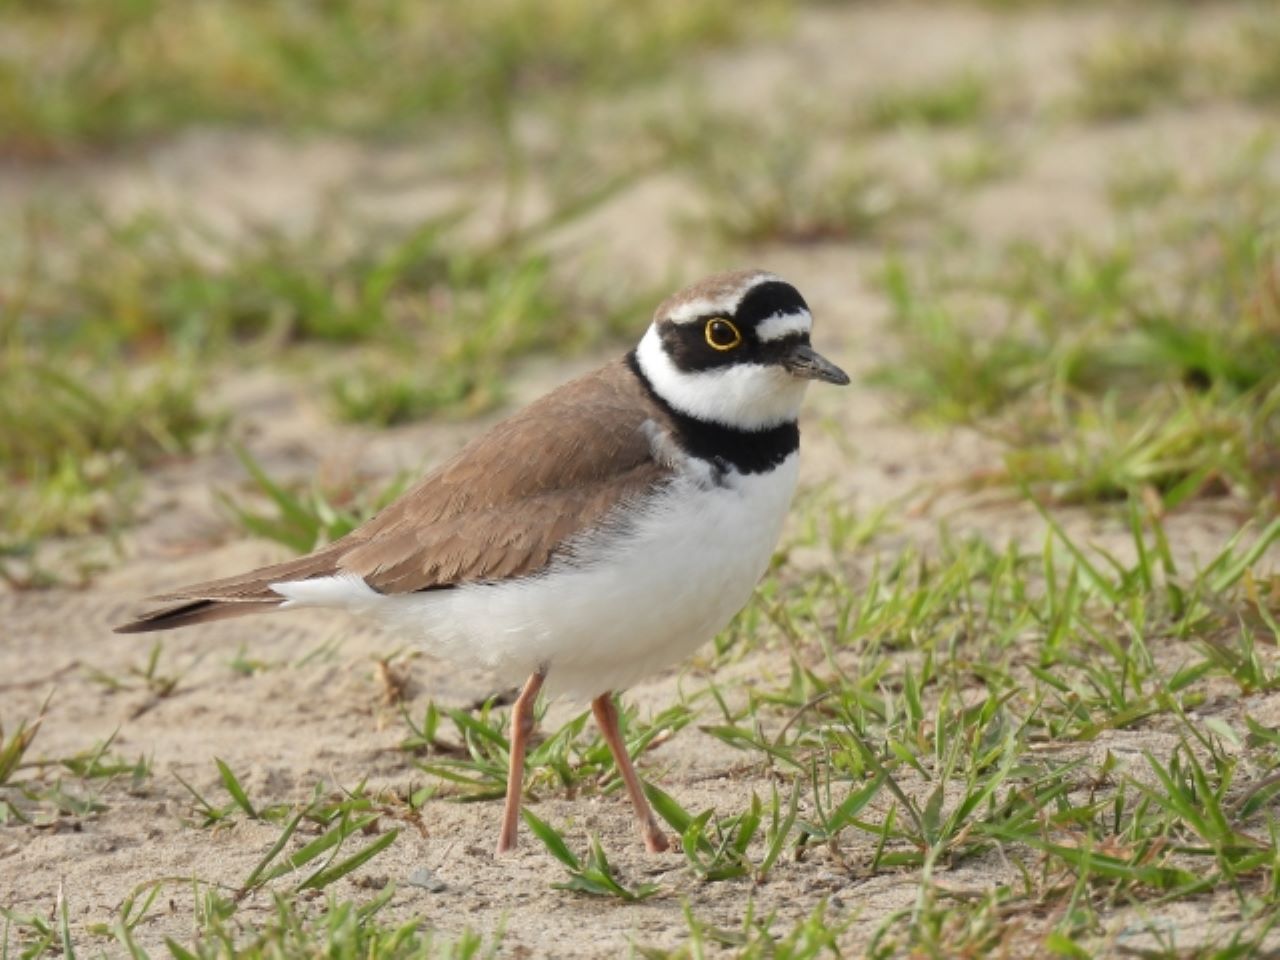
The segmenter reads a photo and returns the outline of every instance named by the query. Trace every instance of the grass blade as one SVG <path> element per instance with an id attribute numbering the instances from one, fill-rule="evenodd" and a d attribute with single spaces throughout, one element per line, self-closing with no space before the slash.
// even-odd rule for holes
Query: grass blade
<path id="1" fill-rule="evenodd" d="M 300 884 L 296 890 L 322 889 L 358 868 L 376 856 L 394 842 L 398 835 L 400 829 L 392 829 L 350 857 L 336 865 L 318 870 Z"/>
<path id="2" fill-rule="evenodd" d="M 561 834 L 527 808 L 523 808 L 521 812 L 524 820 L 534 834 L 560 862 L 573 871 L 578 871 L 582 869 L 582 865 L 576 856 L 568 847 Z"/>
<path id="3" fill-rule="evenodd" d="M 258 814 L 249 800 L 247 795 L 235 774 L 223 760 L 215 758 L 215 762 L 218 768 L 222 782 L 236 804 L 252 819 L 258 819 Z"/>

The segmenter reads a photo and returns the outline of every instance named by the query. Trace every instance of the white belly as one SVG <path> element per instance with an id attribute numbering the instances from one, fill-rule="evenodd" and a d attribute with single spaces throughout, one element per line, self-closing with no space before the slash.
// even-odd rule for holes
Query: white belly
<path id="1" fill-rule="evenodd" d="M 357 578 L 331 578 L 276 586 L 294 604 L 340 606 L 373 616 L 409 634 L 434 655 L 491 669 L 506 683 L 519 684 L 537 669 L 546 668 L 548 692 L 587 698 L 629 686 L 645 676 L 681 660 L 723 628 L 748 599 L 769 562 L 796 484 L 799 454 L 793 453 L 782 465 L 762 475 L 727 474 L 722 485 L 709 485 L 692 477 L 679 480 L 630 518 L 623 538 L 592 537 L 580 545 L 573 564 L 559 563 L 542 575 L 496 584 L 477 584 L 407 595 L 387 596 L 376 593 Z"/>

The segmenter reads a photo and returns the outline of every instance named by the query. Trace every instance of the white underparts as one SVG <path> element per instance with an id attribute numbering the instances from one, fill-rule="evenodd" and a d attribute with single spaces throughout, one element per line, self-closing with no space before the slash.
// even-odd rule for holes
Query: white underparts
<path id="1" fill-rule="evenodd" d="M 636 357 L 642 371 L 657 394 L 675 409 L 695 418 L 745 430 L 762 430 L 793 421 L 797 418 L 808 381 L 794 376 L 776 364 L 736 363 L 707 370 L 685 371 L 678 368 L 664 349 L 656 326 L 651 326 L 637 348 Z"/>
<path id="2" fill-rule="evenodd" d="M 432 655 L 493 670 L 506 684 L 517 685 L 538 669 L 547 669 L 547 690 L 583 698 L 626 687 L 656 671 L 680 661 L 722 629 L 747 600 L 770 559 L 795 487 L 799 457 L 795 452 L 774 470 L 746 476 L 729 470 L 721 484 L 707 484 L 701 470 L 687 469 L 643 499 L 624 504 L 608 521 L 575 541 L 567 556 L 539 575 L 497 583 L 480 583 L 403 595 L 380 595 L 352 574 L 272 585 L 289 606 L 331 606 L 371 615 L 413 636 Z"/>

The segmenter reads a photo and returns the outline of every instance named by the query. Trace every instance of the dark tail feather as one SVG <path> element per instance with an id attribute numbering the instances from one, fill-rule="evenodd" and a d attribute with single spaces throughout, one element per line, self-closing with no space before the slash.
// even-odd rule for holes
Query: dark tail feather
<path id="1" fill-rule="evenodd" d="M 256 613 L 265 612 L 278 606 L 283 602 L 283 598 L 243 601 L 195 600 L 149 612 L 134 620 L 114 628 L 115 633 L 139 633 L 166 630 Z"/>
<path id="2" fill-rule="evenodd" d="M 338 542 L 306 556 L 256 569 L 239 575 L 186 586 L 175 592 L 150 598 L 151 602 L 164 605 L 114 629 L 118 633 L 138 633 L 165 630 L 268 611 L 279 607 L 286 600 L 272 589 L 272 583 L 326 576 L 334 571 L 334 559 L 345 548 Z"/>

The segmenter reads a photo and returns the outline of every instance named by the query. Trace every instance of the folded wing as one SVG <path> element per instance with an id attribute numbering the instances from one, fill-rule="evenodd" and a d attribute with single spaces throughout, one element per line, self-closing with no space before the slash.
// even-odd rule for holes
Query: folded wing
<path id="1" fill-rule="evenodd" d="M 366 523 L 338 541 L 305 556 L 235 576 L 194 585 L 152 599 L 164 605 L 116 629 L 118 633 L 160 630 L 273 609 L 283 602 L 271 584 L 345 574 L 357 575 L 375 591 L 390 594 L 449 588 L 464 583 L 528 576 L 543 570 L 580 533 L 599 525 L 621 504 L 646 495 L 670 478 L 671 466 L 655 454 L 647 421 L 661 427 L 666 415 L 654 405 L 626 364 L 620 361 L 555 390 L 488 431 Z"/>

